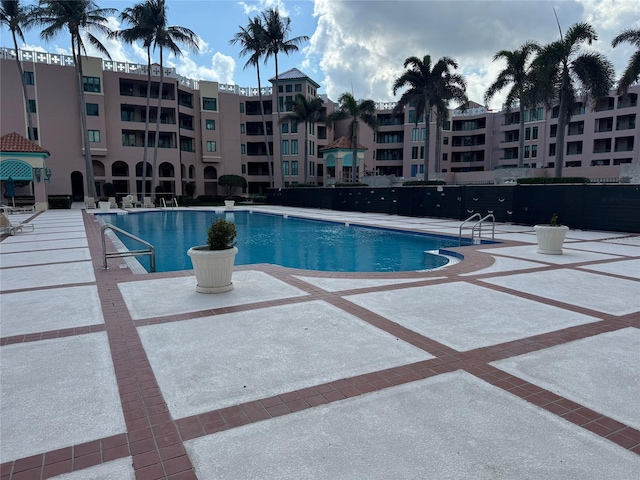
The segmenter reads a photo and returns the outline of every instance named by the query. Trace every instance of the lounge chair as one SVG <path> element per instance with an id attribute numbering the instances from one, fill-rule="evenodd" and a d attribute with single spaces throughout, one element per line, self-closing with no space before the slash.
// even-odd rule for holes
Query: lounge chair
<path id="1" fill-rule="evenodd" d="M 96 203 L 94 198 L 92 197 L 85 196 L 84 198 L 85 204 L 86 209 L 96 209 Z"/>
<path id="2" fill-rule="evenodd" d="M 125 197 L 123 197 L 122 202 L 122 208 L 133 208 L 134 206 L 134 198 L 132 195 L 128 195 Z"/>
<path id="3" fill-rule="evenodd" d="M 108 201 L 110 204 L 110 208 L 118 208 L 116 198 L 114 197 L 108 197 Z"/>
<path id="4" fill-rule="evenodd" d="M 35 228 L 33 224 L 20 222 L 12 223 L 9 219 L 4 213 L 0 213 L 0 230 L 4 233 L 8 232 L 10 235 L 14 235 L 17 233 L 23 233 L 27 229 L 33 232 Z"/>
<path id="5" fill-rule="evenodd" d="M 143 208 L 154 208 L 155 206 L 151 198 L 152 197 L 144 197 Z"/>

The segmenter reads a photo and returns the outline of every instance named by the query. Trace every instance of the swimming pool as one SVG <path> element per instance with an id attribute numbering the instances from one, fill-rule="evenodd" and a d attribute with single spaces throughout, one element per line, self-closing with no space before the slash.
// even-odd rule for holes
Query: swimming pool
<path id="1" fill-rule="evenodd" d="M 206 229 L 215 218 L 224 217 L 236 224 L 238 234 L 237 241 L 239 250 L 235 264 L 240 265 L 262 263 L 277 264 L 285 267 L 324 271 L 345 272 L 391 272 L 435 269 L 448 263 L 447 258 L 426 252 L 459 245 L 457 238 L 402 232 L 380 228 L 364 227 L 321 221 L 245 211 L 224 212 L 204 211 L 157 211 L 120 215 L 110 214 L 100 215 L 101 219 L 125 230 L 151 243 L 156 249 L 156 266 L 158 272 L 185 270 L 193 269 L 186 252 L 191 246 L 206 244 Z M 129 249 L 139 249 L 140 245 L 121 235 L 120 239 Z M 138 257 L 139 261 L 148 270 L 148 257 Z"/>

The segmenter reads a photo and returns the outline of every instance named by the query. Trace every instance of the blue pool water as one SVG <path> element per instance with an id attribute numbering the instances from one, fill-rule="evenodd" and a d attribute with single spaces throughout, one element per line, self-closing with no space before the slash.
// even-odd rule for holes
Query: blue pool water
<path id="1" fill-rule="evenodd" d="M 156 249 L 157 272 L 185 270 L 192 269 L 192 264 L 186 252 L 192 246 L 206 244 L 206 229 L 212 220 L 222 216 L 236 223 L 238 253 L 235 261 L 236 265 L 263 263 L 276 264 L 286 267 L 324 271 L 347 272 L 390 272 L 432 269 L 445 265 L 448 261 L 443 257 L 423 252 L 459 245 L 456 238 L 398 232 L 385 229 L 361 227 L 244 211 L 228 212 L 196 211 L 160 211 L 120 215 L 100 215 L 103 220 L 127 231 L 151 243 Z M 123 236 L 119 237 L 129 249 L 140 249 L 141 245 Z M 139 262 L 148 270 L 148 257 L 138 257 Z"/>

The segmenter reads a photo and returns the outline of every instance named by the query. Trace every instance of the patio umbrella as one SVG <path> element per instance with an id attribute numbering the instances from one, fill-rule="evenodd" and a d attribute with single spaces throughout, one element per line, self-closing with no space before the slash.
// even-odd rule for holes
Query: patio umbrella
<path id="1" fill-rule="evenodd" d="M 7 198 L 11 197 L 12 201 L 12 205 L 15 209 L 15 202 L 14 198 L 15 194 L 15 188 L 13 179 L 10 177 L 6 180 L 5 185 L 5 197 Z"/>

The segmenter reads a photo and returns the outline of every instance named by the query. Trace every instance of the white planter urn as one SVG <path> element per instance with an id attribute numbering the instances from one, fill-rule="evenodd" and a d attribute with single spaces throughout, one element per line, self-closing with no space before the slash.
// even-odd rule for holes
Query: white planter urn
<path id="1" fill-rule="evenodd" d="M 568 228 L 567 226 L 563 225 L 559 226 L 543 225 L 535 225 L 534 228 L 536 233 L 538 248 L 537 253 L 555 255 L 563 255 L 562 247 Z"/>
<path id="2" fill-rule="evenodd" d="M 232 276 L 235 258 L 238 251 L 237 247 L 224 250 L 211 250 L 205 245 L 190 248 L 187 253 L 191 260 L 194 268 L 197 282 L 196 291 L 200 293 L 220 293 L 227 292 L 233 289 Z"/>
<path id="3" fill-rule="evenodd" d="M 225 205 L 225 210 L 229 211 L 234 209 L 235 201 L 233 200 L 226 200 L 224 201 Z"/>
<path id="4" fill-rule="evenodd" d="M 100 201 L 99 204 L 99 209 L 105 211 L 111 210 L 110 209 L 110 202 L 107 201 L 107 202 Z"/>

